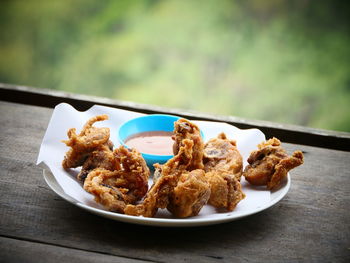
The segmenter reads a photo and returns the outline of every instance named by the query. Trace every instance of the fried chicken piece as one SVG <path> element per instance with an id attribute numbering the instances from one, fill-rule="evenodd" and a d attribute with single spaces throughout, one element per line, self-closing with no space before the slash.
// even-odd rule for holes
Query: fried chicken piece
<path id="1" fill-rule="evenodd" d="M 205 175 L 210 185 L 211 193 L 208 203 L 217 208 L 224 208 L 229 211 L 232 211 L 241 200 L 245 198 L 245 195 L 242 191 L 240 180 L 243 164 L 242 157 L 237 148 L 235 140 L 229 140 L 224 133 L 220 133 L 217 137 L 210 140 L 205 144 L 204 151 L 204 168 L 206 173 Z"/>
<path id="2" fill-rule="evenodd" d="M 159 208 L 166 208 L 169 203 L 169 199 L 171 194 L 178 183 L 179 178 L 182 173 L 186 171 L 187 167 L 190 165 L 192 158 L 193 141 L 188 139 L 184 139 L 178 152 L 174 157 L 169 160 L 163 165 L 157 166 L 160 175 L 157 180 L 155 180 L 150 189 L 147 193 L 144 199 L 141 204 L 135 205 L 127 205 L 124 211 L 125 214 L 139 216 L 149 217 L 153 217 L 156 213 Z"/>
<path id="3" fill-rule="evenodd" d="M 145 161 L 140 152 L 135 149 L 130 150 L 122 146 L 114 151 L 114 153 L 118 161 L 122 165 L 122 170 L 118 172 L 126 179 L 126 183 L 125 187 L 129 189 L 128 196 L 133 200 L 137 201 L 144 197 L 148 190 L 148 179 L 150 175 L 150 171 Z"/>
<path id="4" fill-rule="evenodd" d="M 98 115 L 88 120 L 79 134 L 76 134 L 76 129 L 73 128 L 68 131 L 68 135 L 69 139 L 63 142 L 72 148 L 66 153 L 62 165 L 65 169 L 70 168 L 74 168 L 78 166 L 82 166 L 81 170 L 77 176 L 78 180 L 84 182 L 85 179 L 89 172 L 98 167 L 110 170 L 114 170 L 120 168 L 120 166 L 113 154 L 113 144 L 109 139 L 110 133 L 109 128 L 98 128 L 91 126 L 96 122 L 108 119 L 108 115 Z"/>
<path id="5" fill-rule="evenodd" d="M 126 205 L 126 202 L 130 202 L 126 195 L 128 189 L 122 188 L 115 186 L 119 184 L 119 176 L 118 171 L 110 171 L 103 168 L 97 168 L 90 172 L 84 182 L 84 189 L 95 196 L 95 201 L 101 204 L 105 207 L 110 211 L 114 212 L 123 213 L 124 209 Z M 107 180 L 115 182 L 115 184 L 106 184 L 105 181 Z M 120 181 L 124 183 L 124 178 L 121 178 Z"/>
<path id="6" fill-rule="evenodd" d="M 292 169 L 302 164 L 303 164 L 303 154 L 299 151 L 295 151 L 292 156 L 288 156 L 285 150 L 282 148 L 280 140 L 276 138 L 272 138 L 267 141 L 262 143 L 258 145 L 258 150 L 253 151 L 249 156 L 248 161 L 249 165 L 244 169 L 243 175 L 247 181 L 253 185 L 266 185 L 268 189 L 275 189 L 279 186 L 283 179 L 287 177 L 287 173 Z"/>
<path id="7" fill-rule="evenodd" d="M 101 204 L 111 211 L 120 213 L 124 213 L 124 210 L 127 204 L 132 204 L 139 200 L 147 193 L 148 187 L 148 179 L 150 172 L 141 154 L 135 149 L 130 151 L 122 146 L 114 151 L 116 158 L 121 165 L 121 169 L 112 171 L 102 168 L 96 168 L 89 173 L 84 183 L 84 189 L 95 196 L 95 201 Z"/>
<path id="8" fill-rule="evenodd" d="M 208 203 L 213 206 L 217 208 L 224 208 L 229 211 L 233 211 L 239 202 L 245 198 L 245 194 L 242 191 L 241 183 L 235 176 L 231 174 L 219 173 L 213 171 L 205 174 L 207 180 L 210 186 L 211 194 Z"/>
<path id="9" fill-rule="evenodd" d="M 112 170 L 117 170 L 121 169 L 119 161 L 114 155 L 111 147 L 105 144 L 101 144 L 103 145 L 99 146 L 91 153 L 89 155 L 85 162 L 84 162 L 81 170 L 77 176 L 78 180 L 82 182 L 84 182 L 84 181 L 89 173 L 96 168 L 103 168 L 107 170 L 114 171 Z"/>
<path id="10" fill-rule="evenodd" d="M 92 152 L 98 147 L 104 144 L 110 145 L 111 144 L 110 140 L 109 142 L 110 132 L 109 128 L 99 128 L 91 126 L 96 122 L 99 121 L 107 120 L 109 116 L 105 115 L 98 115 L 88 120 L 79 134 L 76 134 L 76 129 L 74 128 L 69 129 L 67 133 L 69 139 L 63 141 L 67 146 L 72 147 L 66 154 L 62 163 L 63 169 L 71 168 L 75 168 L 82 165 Z"/>
<path id="11" fill-rule="evenodd" d="M 223 174 L 233 174 L 239 181 L 241 176 L 243 167 L 243 162 L 242 157 L 238 150 L 236 146 L 236 141 L 228 139 L 225 133 L 221 133 L 215 138 L 211 139 L 205 144 L 204 149 L 204 155 L 203 160 L 204 164 L 204 168 L 206 172 L 213 172 Z"/>
<path id="12" fill-rule="evenodd" d="M 169 203 L 167 208 L 171 213 L 177 217 L 181 218 L 193 216 L 198 215 L 203 206 L 207 203 L 210 196 L 210 188 L 209 184 L 206 179 L 204 170 L 197 169 L 190 172 L 186 171 L 180 175 L 177 185 L 171 193 L 169 199 Z"/>
<path id="13" fill-rule="evenodd" d="M 174 123 L 174 152 L 175 156 L 163 165 L 155 164 L 156 169 L 153 184 L 142 203 L 135 206 L 129 204 L 125 210 L 125 214 L 136 215 L 141 215 L 147 217 L 153 217 L 159 208 L 167 208 L 175 217 L 187 217 L 197 215 L 201 209 L 208 201 L 210 194 L 210 187 L 205 177 L 203 161 L 203 152 L 204 144 L 201 137 L 199 128 L 194 124 L 184 119 L 180 119 Z"/>
<path id="14" fill-rule="evenodd" d="M 182 145 L 184 139 L 188 139 L 194 142 L 191 164 L 190 162 L 188 169 L 190 171 L 196 169 L 204 169 L 203 160 L 203 154 L 204 144 L 202 138 L 200 134 L 200 130 L 197 125 L 185 119 L 178 119 L 174 124 L 174 137 L 173 135 L 174 141 L 173 150 L 174 154 L 177 154 L 179 150 Z"/>

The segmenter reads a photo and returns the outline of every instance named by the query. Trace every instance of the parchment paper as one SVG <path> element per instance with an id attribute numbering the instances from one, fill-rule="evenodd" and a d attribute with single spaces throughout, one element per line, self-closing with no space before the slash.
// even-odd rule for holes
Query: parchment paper
<path id="1" fill-rule="evenodd" d="M 82 187 L 81 183 L 77 181 L 75 177 L 79 169 L 64 170 L 61 165 L 65 153 L 69 148 L 61 141 L 67 139 L 67 131 L 71 128 L 76 128 L 78 133 L 88 119 L 96 115 L 105 114 L 109 115 L 109 120 L 101 122 L 96 122 L 94 125 L 98 127 L 109 127 L 111 132 L 110 138 L 116 147 L 120 145 L 117 138 L 118 128 L 123 122 L 145 114 L 96 105 L 84 112 L 76 111 L 70 104 L 62 103 L 56 106 L 53 113 L 41 145 L 39 155 L 37 161 L 37 165 L 50 170 L 59 184 L 65 192 L 68 195 L 78 202 L 98 208 L 103 209 L 103 207 L 95 203 L 93 196 L 85 191 Z M 255 150 L 258 144 L 265 140 L 264 134 L 259 129 L 252 129 L 242 130 L 225 123 L 202 121 L 193 121 L 199 126 L 203 133 L 206 141 L 216 136 L 221 132 L 225 132 L 228 137 L 237 141 L 237 146 L 244 160 L 244 166 L 247 164 L 246 161 L 251 151 Z M 242 177 L 242 185 L 243 191 L 247 197 L 239 203 L 234 212 L 239 212 L 257 209 L 271 201 L 270 191 L 264 189 L 250 186 Z M 200 216 L 210 216 L 218 211 L 213 210 L 210 206 L 206 206 L 201 211 Z M 157 216 L 162 217 L 168 217 L 171 215 L 161 210 Z"/>

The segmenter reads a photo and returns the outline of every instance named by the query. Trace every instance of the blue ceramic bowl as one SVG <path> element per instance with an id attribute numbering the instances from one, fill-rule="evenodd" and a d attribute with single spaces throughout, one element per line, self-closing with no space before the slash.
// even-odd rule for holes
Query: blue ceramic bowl
<path id="1" fill-rule="evenodd" d="M 178 120 L 180 117 L 169 115 L 155 114 L 153 115 L 147 115 L 132 119 L 124 123 L 119 127 L 118 134 L 118 139 L 121 145 L 127 148 L 130 148 L 124 142 L 132 135 L 144 132 L 158 131 L 173 132 L 174 128 L 174 122 Z M 144 153 L 141 153 L 147 164 L 153 170 L 153 164 L 158 163 L 162 164 L 174 156 L 172 155 L 156 155 Z"/>

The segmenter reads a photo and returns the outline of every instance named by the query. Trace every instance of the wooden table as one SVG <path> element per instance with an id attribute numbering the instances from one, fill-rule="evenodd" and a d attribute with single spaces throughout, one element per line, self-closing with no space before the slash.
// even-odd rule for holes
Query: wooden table
<path id="1" fill-rule="evenodd" d="M 1 86 L 0 98 L 8 101 L 0 101 L 1 122 L 0 131 L 0 262 L 199 262 L 350 262 L 350 226 L 349 222 L 350 200 L 350 149 L 339 150 L 286 142 L 284 146 L 289 153 L 298 149 L 304 151 L 305 163 L 291 172 L 292 182 L 291 188 L 285 198 L 274 206 L 262 212 L 233 222 L 203 227 L 179 228 L 172 228 L 141 226 L 109 220 L 89 213 L 61 199 L 47 186 L 43 178 L 42 169 L 35 165 L 40 144 L 52 113 L 52 108 L 26 104 L 23 96 L 16 101 L 10 93 L 22 94 L 25 98 L 27 91 L 5 85 Z M 318 136 L 327 136 L 329 140 L 348 145 L 350 138 L 349 134 L 320 131 Z M 55 94 L 55 98 L 79 100 L 75 95 Z M 36 95 L 45 96 L 41 91 Z M 51 99 L 52 95 L 47 95 L 47 100 Z M 313 130 L 308 134 L 318 134 Z M 97 100 L 90 98 L 92 104 Z M 46 103 L 37 101 L 38 105 Z M 135 106 L 134 110 L 141 110 Z"/>

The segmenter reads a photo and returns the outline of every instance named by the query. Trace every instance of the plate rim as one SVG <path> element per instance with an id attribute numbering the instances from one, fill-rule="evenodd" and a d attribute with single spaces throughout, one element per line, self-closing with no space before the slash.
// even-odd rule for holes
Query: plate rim
<path id="1" fill-rule="evenodd" d="M 189 227 L 211 225 L 224 223 L 240 219 L 263 211 L 273 206 L 284 198 L 291 186 L 291 180 L 290 175 L 288 172 L 286 182 L 284 186 L 274 192 L 271 192 L 271 200 L 270 202 L 254 210 L 251 210 L 237 214 L 230 215 L 231 212 L 223 213 L 223 216 L 219 218 L 196 218 L 194 217 L 181 219 L 171 218 L 151 218 L 139 216 L 134 216 L 117 213 L 92 207 L 82 203 L 65 193 L 61 186 L 58 183 L 55 177 L 50 170 L 43 169 L 43 176 L 46 183 L 49 187 L 54 192 L 63 199 L 72 204 L 87 211 L 100 216 L 122 222 L 143 225 L 163 227 Z M 272 196 L 278 192 L 280 193 L 274 198 Z"/>

